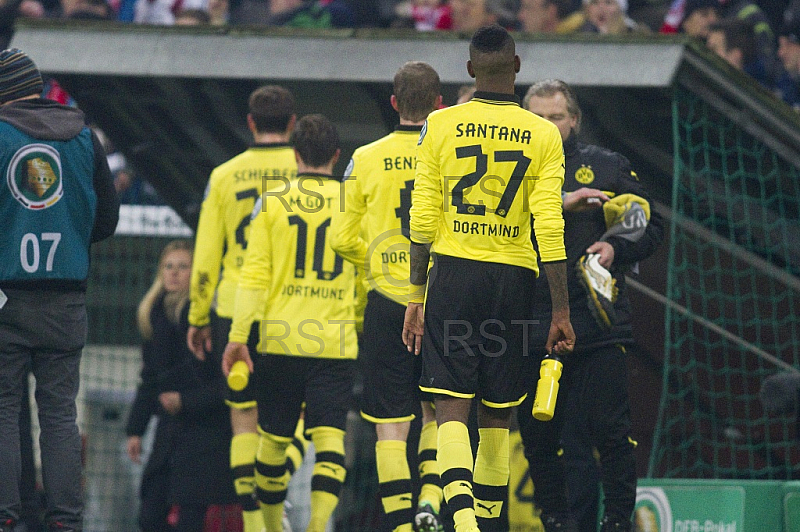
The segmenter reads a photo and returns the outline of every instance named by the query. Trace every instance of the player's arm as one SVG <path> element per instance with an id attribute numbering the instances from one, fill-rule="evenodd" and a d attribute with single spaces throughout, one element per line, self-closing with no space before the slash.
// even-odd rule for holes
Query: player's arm
<path id="1" fill-rule="evenodd" d="M 203 327 L 209 324 L 209 313 L 218 281 L 223 252 L 225 236 L 224 216 L 221 210 L 221 203 L 217 183 L 212 172 L 205 198 L 201 207 L 195 241 L 190 290 L 190 299 L 189 322 L 190 326 Z"/>
<path id="2" fill-rule="evenodd" d="M 272 272 L 272 254 L 270 230 L 282 230 L 271 226 L 271 220 L 275 217 L 270 215 L 268 207 L 271 203 L 268 197 L 264 211 L 258 214 L 251 224 L 250 236 L 237 288 L 235 306 L 228 344 L 223 355 L 223 374 L 227 376 L 233 363 L 239 360 L 246 362 L 252 373 L 253 365 L 248 352 L 247 343 L 251 326 L 258 316 L 265 300 L 265 295 L 269 289 Z M 273 210 L 281 207 L 272 205 Z"/>
<path id="3" fill-rule="evenodd" d="M 528 196 L 530 209 L 534 217 L 534 229 L 543 267 L 548 280 L 552 303 L 552 313 L 551 324 L 545 348 L 548 353 L 554 348 L 560 353 L 571 352 L 575 344 L 575 336 L 570 320 L 569 299 L 567 287 L 566 256 L 564 241 L 564 225 L 561 193 L 564 177 L 564 157 L 559 134 L 553 127 L 551 137 L 545 146 L 541 166 Z"/>
<path id="4" fill-rule="evenodd" d="M 363 268 L 368 265 L 367 257 L 368 245 L 360 236 L 362 220 L 367 208 L 357 173 L 356 157 L 354 157 L 348 166 L 344 180 L 341 184 L 341 202 L 339 208 L 334 212 L 329 233 L 330 237 L 330 247 L 343 258 L 354 264 L 359 268 Z"/>
<path id="5" fill-rule="evenodd" d="M 410 271 L 409 302 L 406 310 L 402 338 L 410 353 L 419 354 L 421 349 L 421 341 L 424 329 L 423 316 L 423 306 L 430 256 L 430 249 L 438 231 L 439 220 L 442 215 L 443 194 L 439 163 L 433 145 L 427 122 L 421 133 L 417 149 L 417 163 L 410 215 Z"/>

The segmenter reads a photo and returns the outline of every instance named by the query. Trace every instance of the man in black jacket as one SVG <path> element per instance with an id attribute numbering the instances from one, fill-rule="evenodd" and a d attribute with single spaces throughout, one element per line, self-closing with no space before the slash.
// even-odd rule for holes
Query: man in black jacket
<path id="1" fill-rule="evenodd" d="M 599 455 L 599 472 L 605 495 L 602 532 L 629 531 L 636 497 L 636 467 L 633 451 L 636 444 L 629 434 L 631 428 L 625 357 L 625 348 L 633 343 L 630 304 L 625 291 L 625 273 L 639 261 L 651 255 L 663 238 L 663 221 L 651 208 L 649 197 L 625 157 L 612 151 L 578 142 L 577 137 L 581 114 L 575 95 L 568 85 L 558 80 L 544 80 L 533 85 L 526 96 L 523 106 L 557 125 L 564 141 L 565 161 L 565 180 L 562 193 L 564 214 L 570 312 L 577 340 L 574 352 L 564 357 L 564 371 L 554 417 L 548 422 L 537 421 L 530 415 L 536 384 L 517 413 L 535 490 L 535 503 L 541 510 L 546 531 L 595 531 L 597 526 L 597 477 L 594 453 Z M 535 318 L 546 324 L 550 305 L 548 290 L 537 287 Z M 535 332 L 530 339 L 534 354 L 545 342 Z M 559 452 L 563 444 L 563 462 Z"/>
<path id="2" fill-rule="evenodd" d="M 46 516 L 51 530 L 78 531 L 82 529 L 81 442 L 76 423 L 76 399 L 79 383 L 79 362 L 87 331 L 85 296 L 90 244 L 114 234 L 120 208 L 103 148 L 95 135 L 85 126 L 83 112 L 40 98 L 43 81 L 33 61 L 18 49 L 0 51 L 0 167 L 4 179 L 0 191 L 0 213 L 4 225 L 0 241 L 0 351 L 0 531 L 12 531 L 19 516 L 20 442 L 18 422 L 26 368 L 31 366 L 36 379 L 36 396 L 39 412 L 43 476 L 48 505 Z"/>

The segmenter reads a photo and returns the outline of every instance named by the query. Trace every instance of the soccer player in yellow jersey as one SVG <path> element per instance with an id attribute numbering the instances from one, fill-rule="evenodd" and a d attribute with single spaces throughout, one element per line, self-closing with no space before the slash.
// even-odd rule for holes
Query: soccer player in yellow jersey
<path id="1" fill-rule="evenodd" d="M 444 530 L 438 515 L 442 496 L 436 460 L 436 424 L 430 396 L 423 397 L 418 386 L 421 367 L 420 359 L 408 353 L 402 342 L 402 323 L 408 298 L 409 238 L 409 211 L 414 180 L 417 141 L 426 117 L 441 104 L 439 76 L 430 65 L 420 62 L 407 62 L 395 74 L 391 105 L 399 113 L 400 124 L 394 132 L 355 151 L 345 176 L 343 209 L 334 215 L 331 227 L 331 246 L 338 253 L 365 271 L 370 288 L 365 314 L 362 349 L 359 355 L 364 381 L 362 417 L 376 425 L 376 458 L 381 498 L 390 528 L 397 532 L 423 531 L 436 532 Z M 423 428 L 420 436 L 419 451 L 421 489 L 416 517 L 412 506 L 411 475 L 406 453 L 406 444 L 412 420 L 421 408 Z"/>
<path id="2" fill-rule="evenodd" d="M 358 347 L 355 324 L 355 267 L 338 256 L 328 245 L 331 217 L 340 207 L 341 182 L 331 175 L 340 153 L 338 133 L 332 123 L 322 115 L 310 115 L 298 120 L 292 139 L 298 163 L 298 176 L 285 182 L 283 187 L 266 192 L 262 210 L 251 223 L 251 236 L 240 276 L 232 327 L 223 359 L 223 372 L 227 375 L 233 362 L 244 360 L 250 368 L 258 405 L 259 442 L 256 470 L 256 492 L 263 514 L 267 532 L 280 532 L 283 507 L 290 475 L 286 467 L 285 455 L 305 401 L 305 433 L 311 437 L 317 454 L 311 484 L 311 516 L 307 532 L 322 532 L 335 508 L 345 476 L 344 457 L 345 422 L 352 398 L 353 376 Z M 252 360 L 246 346 L 250 325 L 264 308 L 260 330 L 259 355 Z"/>
<path id="3" fill-rule="evenodd" d="M 294 98 L 287 89 L 277 86 L 262 86 L 249 95 L 247 125 L 253 137 L 253 145 L 245 151 L 219 166 L 211 173 L 199 218 L 191 283 L 188 341 L 190 349 L 202 360 L 208 351 L 219 363 L 228 338 L 237 284 L 249 237 L 251 216 L 256 201 L 267 187 L 282 183 L 272 178 L 294 178 L 298 170 L 293 150 L 288 143 L 296 119 Z M 254 496 L 254 472 L 256 451 L 258 442 L 257 415 L 252 386 L 238 392 L 229 391 L 233 436 L 231 442 L 231 464 L 237 494 L 244 513 L 245 532 L 262 532 L 263 520 Z M 257 340 L 257 325 L 253 326 L 252 348 Z M 292 448 L 297 455 L 302 446 Z"/>
<path id="4" fill-rule="evenodd" d="M 530 331 L 537 262 L 531 239 L 531 214 L 544 269 L 549 279 L 553 308 L 546 348 L 565 354 L 573 349 L 575 338 L 569 317 L 561 204 L 564 157 L 558 128 L 521 108 L 513 87 L 520 64 L 513 39 L 504 28 L 494 24 L 477 30 L 471 40 L 467 71 L 475 80 L 477 90 L 472 101 L 430 114 L 419 138 L 416 177 L 411 210 L 411 300 L 406 311 L 403 338 L 410 351 L 422 351 L 423 365 L 420 388 L 435 395 L 438 436 L 438 459 L 445 499 L 453 512 L 456 532 L 496 531 L 509 475 L 509 424 L 512 407 L 524 400 L 528 380 L 534 378 L 537 360 L 527 357 L 526 341 Z M 479 441 L 474 468 L 467 425 L 472 398 L 478 396 Z M 428 281 L 429 252 L 435 256 Z"/>

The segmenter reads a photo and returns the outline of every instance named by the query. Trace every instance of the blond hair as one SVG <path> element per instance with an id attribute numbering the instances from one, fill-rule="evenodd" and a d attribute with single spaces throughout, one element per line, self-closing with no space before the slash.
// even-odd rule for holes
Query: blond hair
<path id="1" fill-rule="evenodd" d="M 193 252 L 193 244 L 191 240 L 173 240 L 166 245 L 160 255 L 157 272 L 154 281 L 140 302 L 137 311 L 137 325 L 143 339 L 148 340 L 152 339 L 153 332 L 150 314 L 157 300 L 165 293 L 163 279 L 163 268 L 167 255 L 174 251 L 187 251 L 191 256 Z M 178 323 L 182 312 L 189 298 L 189 289 L 165 295 L 163 302 L 168 319 L 174 323 Z"/>

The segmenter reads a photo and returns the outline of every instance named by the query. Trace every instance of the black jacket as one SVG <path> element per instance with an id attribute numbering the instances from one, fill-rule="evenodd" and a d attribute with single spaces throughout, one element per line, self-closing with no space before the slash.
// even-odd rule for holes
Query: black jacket
<path id="1" fill-rule="evenodd" d="M 188 349 L 185 339 L 188 328 L 188 303 L 183 310 L 180 323 L 176 324 L 168 320 L 161 297 L 150 312 L 154 338 L 144 344 L 142 378 L 130 413 L 126 430 L 127 435 L 142 436 L 152 415 L 160 416 L 158 430 L 167 430 L 170 438 L 156 438 L 166 449 L 154 449 L 151 457 L 163 457 L 169 470 L 171 503 L 218 504 L 235 502 L 235 495 L 229 463 L 229 453 L 231 434 L 229 409 L 225 404 L 224 382 L 219 365 L 207 358 L 205 362 L 197 360 Z M 177 391 L 181 394 L 182 410 L 175 416 L 166 413 L 159 404 L 158 395 L 166 391 Z"/>
<path id="2" fill-rule="evenodd" d="M 576 273 L 575 264 L 588 247 L 600 239 L 607 229 L 602 208 L 576 213 L 564 211 L 568 284 L 571 320 L 576 336 L 576 352 L 612 344 L 632 344 L 631 313 L 630 304 L 626 291 L 624 275 L 637 262 L 651 255 L 663 239 L 663 220 L 651 206 L 651 218 L 643 237 L 635 242 L 619 237 L 612 237 L 607 240 L 614 247 L 615 257 L 611 269 L 619 290 L 618 298 L 615 304 L 616 322 L 611 331 L 605 331 L 597 325 L 588 307 L 586 292 Z M 628 159 L 617 153 L 597 146 L 579 143 L 574 133 L 564 142 L 565 158 L 565 175 L 564 192 L 571 192 L 584 187 L 597 189 L 617 195 L 631 193 L 651 201 L 649 196 L 633 171 Z M 535 317 L 540 323 L 531 338 L 534 354 L 543 351 L 550 322 L 551 308 L 550 292 L 544 271 L 540 264 L 541 274 L 536 288 Z"/>

